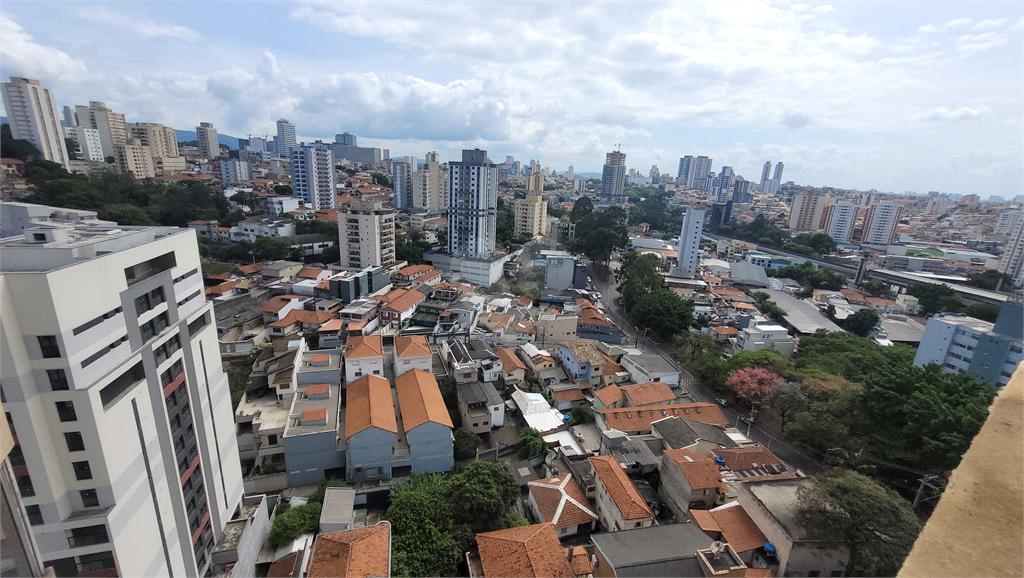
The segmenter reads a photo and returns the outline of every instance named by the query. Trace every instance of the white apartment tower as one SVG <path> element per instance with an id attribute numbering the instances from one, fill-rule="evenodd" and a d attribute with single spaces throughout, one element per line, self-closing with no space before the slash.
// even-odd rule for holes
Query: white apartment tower
<path id="1" fill-rule="evenodd" d="M 1019 219 L 1015 225 L 1015 229 L 1009 233 L 1009 238 L 1005 246 L 1004 252 L 1000 260 L 998 271 L 1009 275 L 1013 280 L 1014 286 L 1019 287 L 1024 286 L 1024 219 Z"/>
<path id="2" fill-rule="evenodd" d="M 65 138 L 72 140 L 75 146 L 73 151 L 69 151 L 69 157 L 71 152 L 73 152 L 77 160 L 103 162 L 104 158 L 101 140 L 98 130 L 81 126 L 68 126 L 63 128 Z"/>
<path id="3" fill-rule="evenodd" d="M 447 210 L 448 191 L 447 180 L 448 176 L 447 172 L 440 162 L 438 152 L 428 152 L 425 156 L 425 162 L 422 168 L 414 172 L 412 176 L 412 190 L 413 208 L 424 209 L 430 214 L 440 214 Z"/>
<path id="4" fill-rule="evenodd" d="M 96 223 L 93 212 L 59 209 L 60 214 L 83 213 L 80 219 L 32 223 L 16 236 L 0 239 L 0 379 L 6 410 L 25 458 L 17 479 L 43 560 L 59 576 L 204 576 L 211 566 L 211 551 L 240 503 L 243 489 L 227 376 L 222 369 L 212 303 L 205 300 L 195 231 L 168 227 L 128 227 Z M 0 204 L 0 212 L 17 211 L 25 206 Z"/>
<path id="5" fill-rule="evenodd" d="M 279 119 L 277 122 L 277 138 L 275 142 L 277 143 L 277 154 L 281 156 L 290 156 L 291 152 L 296 148 L 297 144 L 295 126 L 286 119 Z"/>
<path id="6" fill-rule="evenodd" d="M 626 154 L 619 152 L 611 152 L 606 154 L 606 162 L 603 169 L 601 187 L 601 196 L 621 196 L 623 191 L 625 179 L 625 164 Z"/>
<path id="7" fill-rule="evenodd" d="M 233 186 L 240 181 L 244 181 L 252 179 L 252 166 L 247 162 L 239 159 L 223 158 L 219 161 L 220 166 L 221 180 L 224 187 L 228 187 Z"/>
<path id="8" fill-rule="evenodd" d="M 389 267 L 395 263 L 395 210 L 378 201 L 355 201 L 341 208 L 339 215 L 339 241 L 341 266 L 346 269 L 359 270 L 373 266 Z"/>
<path id="9" fill-rule="evenodd" d="M 861 242 L 865 244 L 886 245 L 894 243 L 896 235 L 896 228 L 903 210 L 902 206 L 889 202 L 882 202 L 868 207 L 864 222 L 864 227 Z"/>
<path id="10" fill-rule="evenodd" d="M 690 170 L 687 180 L 687 189 L 706 190 L 708 183 L 708 176 L 711 171 L 712 161 L 709 157 L 703 156 L 698 156 L 691 161 Z"/>
<path id="11" fill-rule="evenodd" d="M 527 194 L 525 199 L 518 199 L 514 201 L 514 235 L 518 237 L 525 234 L 533 237 L 544 234 L 544 226 L 546 219 L 546 204 L 540 194 Z"/>
<path id="12" fill-rule="evenodd" d="M 770 187 L 771 187 L 770 194 L 777 195 L 781 187 L 783 169 L 785 164 L 781 161 L 776 164 Z"/>
<path id="13" fill-rule="evenodd" d="M 675 274 L 685 276 L 694 276 L 698 270 L 700 243 L 705 215 L 705 210 L 688 208 L 684 216 L 680 236 L 677 259 L 678 263 Z"/>
<path id="14" fill-rule="evenodd" d="M 337 207 L 336 181 L 333 151 L 323 146 L 303 145 L 292 149 L 290 167 L 292 180 L 293 196 L 301 200 L 305 206 L 317 210 L 333 208 Z"/>
<path id="15" fill-rule="evenodd" d="M 212 123 L 202 122 L 196 128 L 198 145 L 200 156 L 212 160 L 219 158 L 220 154 L 220 150 L 217 130 L 215 128 Z"/>
<path id="16" fill-rule="evenodd" d="M 56 162 L 66 168 L 70 165 L 65 143 L 61 120 L 53 94 L 49 88 L 41 86 L 38 80 L 16 77 L 11 77 L 10 81 L 2 84 L 2 95 L 13 139 L 29 141 L 42 155 L 45 160 Z"/>
<path id="17" fill-rule="evenodd" d="M 823 210 L 819 229 L 820 229 L 838 243 L 847 243 L 850 241 L 857 214 L 857 206 L 848 201 L 840 201 L 834 205 L 830 205 Z"/>
<path id="18" fill-rule="evenodd" d="M 456 256 L 486 258 L 495 250 L 496 233 L 497 168 L 488 158 L 485 150 L 463 150 L 461 162 L 448 162 L 449 179 L 448 246 L 449 253 Z"/>
<path id="19" fill-rule="evenodd" d="M 116 148 L 125 145 L 129 137 L 124 114 L 117 113 L 106 107 L 105 103 L 97 101 L 90 101 L 88 106 L 77 105 L 75 115 L 78 125 L 98 130 L 104 157 L 112 157 L 116 159 L 117 153 Z"/>

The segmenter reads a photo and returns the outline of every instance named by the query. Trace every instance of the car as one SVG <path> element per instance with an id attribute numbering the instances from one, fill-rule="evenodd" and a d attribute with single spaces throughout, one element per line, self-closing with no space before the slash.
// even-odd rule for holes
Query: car
<path id="1" fill-rule="evenodd" d="M 723 407 L 725 407 L 728 405 L 728 401 L 722 398 L 716 398 L 715 400 L 717 404 Z"/>
<path id="2" fill-rule="evenodd" d="M 753 418 L 749 417 L 740 417 L 739 420 L 749 425 L 754 423 L 752 422 L 754 422 Z"/>

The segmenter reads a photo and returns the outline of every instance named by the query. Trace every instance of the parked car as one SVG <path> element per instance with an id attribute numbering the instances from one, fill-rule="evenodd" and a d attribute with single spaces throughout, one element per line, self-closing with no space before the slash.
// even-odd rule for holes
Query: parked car
<path id="1" fill-rule="evenodd" d="M 715 400 L 717 404 L 723 407 L 725 407 L 728 405 L 728 401 L 722 398 L 716 398 L 716 400 Z"/>
<path id="2" fill-rule="evenodd" d="M 740 421 L 741 421 L 749 425 L 753 423 L 753 418 L 749 417 L 740 417 Z"/>

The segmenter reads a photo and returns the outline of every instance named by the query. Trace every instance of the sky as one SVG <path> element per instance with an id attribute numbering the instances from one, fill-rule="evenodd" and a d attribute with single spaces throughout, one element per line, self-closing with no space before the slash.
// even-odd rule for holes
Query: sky
<path id="1" fill-rule="evenodd" d="M 511 155 L 525 163 L 534 158 L 556 171 L 600 172 L 605 153 L 621 147 L 629 166 L 646 175 L 653 165 L 675 176 L 681 155 L 709 155 L 716 173 L 725 164 L 747 179 L 758 181 L 764 161 L 785 162 L 784 180 L 814 186 L 1013 197 L 1024 192 L 1024 2 L 839 2 L 830 4 L 748 1 L 724 2 L 320 2 L 64 2 L 5 0 L 0 8 L 0 77 L 26 76 L 52 88 L 60 106 L 102 101 L 132 122 L 157 122 L 188 131 L 203 121 L 232 136 L 274 134 L 278 117 L 294 122 L 300 140 L 333 140 L 335 133 L 353 132 L 361 145 L 388 148 L 393 157 L 439 151 L 443 160 L 459 160 L 462 148 L 484 147 L 496 163 Z"/>

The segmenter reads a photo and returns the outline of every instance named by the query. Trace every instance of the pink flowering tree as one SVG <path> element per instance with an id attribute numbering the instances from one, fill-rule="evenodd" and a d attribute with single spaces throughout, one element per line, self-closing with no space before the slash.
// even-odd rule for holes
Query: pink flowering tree
<path id="1" fill-rule="evenodd" d="M 778 375 L 766 369 L 753 367 L 736 370 L 728 379 L 727 384 L 741 397 L 748 400 L 760 399 L 769 393 L 771 389 L 784 381 Z"/>

